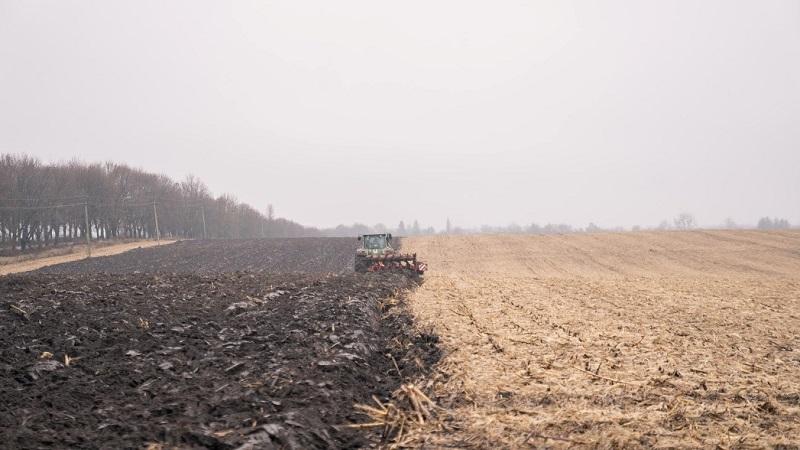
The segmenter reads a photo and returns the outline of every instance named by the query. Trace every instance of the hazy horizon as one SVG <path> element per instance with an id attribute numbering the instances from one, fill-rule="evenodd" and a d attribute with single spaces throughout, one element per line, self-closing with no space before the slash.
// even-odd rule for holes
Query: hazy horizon
<path id="1" fill-rule="evenodd" d="M 78 158 L 87 162 L 115 161 L 181 179 L 192 173 L 205 181 L 214 194 L 229 193 L 263 211 L 271 203 L 279 215 L 309 226 L 326 227 L 357 222 L 395 227 L 400 220 L 443 228 L 448 217 L 457 226 L 563 223 L 584 227 L 591 222 L 604 227 L 655 226 L 686 210 L 706 227 L 729 219 L 752 226 L 761 216 L 781 217 L 800 224 L 800 3 L 792 1 L 672 3 L 655 2 L 549 3 L 407 2 L 392 8 L 377 2 L 161 2 L 74 1 L 0 2 L 0 153 L 26 153 L 48 162 Z"/>

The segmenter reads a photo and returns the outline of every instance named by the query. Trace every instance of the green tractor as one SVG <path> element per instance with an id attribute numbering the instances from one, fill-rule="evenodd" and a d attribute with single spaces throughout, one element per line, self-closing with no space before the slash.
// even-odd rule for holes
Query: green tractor
<path id="1" fill-rule="evenodd" d="M 356 251 L 354 264 L 355 272 L 402 271 L 422 275 L 427 269 L 427 265 L 417 260 L 417 254 L 404 254 L 397 251 L 391 246 L 392 235 L 388 233 L 381 234 L 367 234 L 358 237 L 361 245 Z"/>

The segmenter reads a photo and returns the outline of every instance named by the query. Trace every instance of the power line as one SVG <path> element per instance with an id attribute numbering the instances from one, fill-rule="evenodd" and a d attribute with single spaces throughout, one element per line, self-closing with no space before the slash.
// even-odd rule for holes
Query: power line
<path id="1" fill-rule="evenodd" d="M 0 206 L 0 210 L 38 210 L 62 208 L 86 205 L 91 208 L 115 208 L 120 209 L 140 207 L 151 207 L 154 202 L 140 203 L 116 203 L 112 204 L 106 203 L 93 203 L 81 202 L 82 203 L 52 205 L 36 206 Z M 181 202 L 168 201 L 164 202 L 156 202 L 156 206 L 167 206 L 185 208 L 202 208 L 206 205 L 202 203 L 185 204 Z"/>
<path id="2" fill-rule="evenodd" d="M 0 198 L 0 201 L 35 201 L 48 200 L 53 201 L 57 200 L 61 201 L 61 200 L 84 199 L 90 196 L 83 194 L 80 195 L 69 196 L 63 197 L 47 197 L 25 198 L 20 197 L 14 198 L 7 198 L 9 197 Z"/>
<path id="3" fill-rule="evenodd" d="M 80 206 L 84 206 L 86 203 L 75 203 L 77 204 L 56 205 L 31 207 L 27 206 L 16 206 L 12 207 L 8 206 L 0 206 L 0 210 L 35 210 L 54 209 L 71 207 Z"/>

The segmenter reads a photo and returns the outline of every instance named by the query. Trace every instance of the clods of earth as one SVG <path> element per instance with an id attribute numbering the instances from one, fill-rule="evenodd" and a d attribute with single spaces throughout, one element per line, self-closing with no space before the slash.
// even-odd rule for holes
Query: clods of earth
<path id="1" fill-rule="evenodd" d="M 403 296 L 419 282 L 397 274 L 229 272 L 211 273 L 79 273 L 28 274 L 0 277 L 0 440 L 10 447 L 143 448 L 352 448 L 371 445 L 381 438 L 375 432 L 346 426 L 365 421 L 353 405 L 371 401 L 372 395 L 385 401 L 405 381 L 421 375 L 439 357 L 435 337 L 416 331 L 403 305 Z"/>

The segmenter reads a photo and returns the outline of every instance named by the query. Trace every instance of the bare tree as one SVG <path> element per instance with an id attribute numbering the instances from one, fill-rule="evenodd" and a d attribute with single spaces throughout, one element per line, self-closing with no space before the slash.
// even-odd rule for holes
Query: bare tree
<path id="1" fill-rule="evenodd" d="M 421 229 L 419 224 L 417 220 L 415 219 L 412 226 L 411 230 L 411 234 L 418 235 L 421 233 Z"/>
<path id="2" fill-rule="evenodd" d="M 682 212 L 675 218 L 673 222 L 676 229 L 683 230 L 688 230 L 692 229 L 696 227 L 696 223 L 695 219 L 693 215 L 687 212 Z"/>
<path id="3" fill-rule="evenodd" d="M 768 217 L 762 217 L 759 221 L 757 227 L 760 229 L 768 230 L 769 229 L 787 229 L 791 226 L 788 220 L 776 217 L 772 219 Z"/>
<path id="4" fill-rule="evenodd" d="M 146 172 L 116 163 L 86 164 L 74 159 L 66 163 L 42 164 L 38 159 L 23 155 L 0 154 L 0 245 L 13 250 L 23 250 L 34 244 L 39 247 L 82 240 L 89 236 L 93 239 L 148 238 L 155 236 L 155 216 L 157 212 L 160 235 L 167 237 L 201 238 L 207 229 L 209 237 L 258 237 L 269 221 L 268 236 L 285 237 L 318 234 L 318 230 L 304 227 L 286 219 L 275 220 L 271 206 L 265 215 L 227 195 L 214 198 L 202 181 L 191 175 L 179 184 L 166 176 Z"/>

